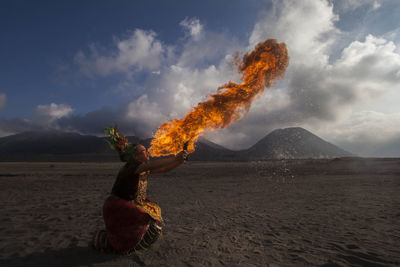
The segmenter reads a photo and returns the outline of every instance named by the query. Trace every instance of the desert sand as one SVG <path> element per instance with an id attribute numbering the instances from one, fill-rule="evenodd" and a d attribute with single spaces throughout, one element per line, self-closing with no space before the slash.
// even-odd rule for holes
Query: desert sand
<path id="1" fill-rule="evenodd" d="M 148 197 L 161 206 L 165 224 L 162 238 L 150 249 L 128 257 L 97 252 L 88 245 L 94 230 L 104 228 L 101 211 L 104 199 L 108 196 L 121 163 L 0 163 L 0 200 L 2 204 L 0 216 L 0 266 L 281 266 L 400 266 L 400 159 L 368 159 L 348 158 L 340 159 L 260 161 L 256 162 L 189 162 L 168 173 L 150 176 Z"/>

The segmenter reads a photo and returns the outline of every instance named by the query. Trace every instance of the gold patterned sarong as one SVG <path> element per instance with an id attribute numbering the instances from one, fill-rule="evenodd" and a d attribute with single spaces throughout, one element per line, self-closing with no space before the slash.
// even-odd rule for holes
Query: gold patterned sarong
<path id="1" fill-rule="evenodd" d="M 137 207 L 143 210 L 148 214 L 155 220 L 163 222 L 162 221 L 161 212 L 161 208 L 156 204 L 152 202 L 148 201 L 145 201 L 140 203 L 134 202 L 134 203 Z"/>

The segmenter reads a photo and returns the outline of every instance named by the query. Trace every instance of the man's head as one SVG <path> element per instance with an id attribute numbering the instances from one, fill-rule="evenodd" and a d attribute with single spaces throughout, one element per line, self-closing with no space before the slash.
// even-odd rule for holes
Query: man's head
<path id="1" fill-rule="evenodd" d="M 133 158 L 138 161 L 143 163 L 149 161 L 149 155 L 146 149 L 143 145 L 137 144 L 135 148 L 136 148 L 136 152 L 133 154 Z"/>
<path id="2" fill-rule="evenodd" d="M 134 144 L 130 143 L 128 139 L 118 131 L 117 127 L 106 127 L 105 132 L 107 137 L 106 140 L 110 147 L 118 152 L 120 157 L 121 161 L 128 162 L 135 160 L 143 163 L 149 161 L 149 155 L 144 146 L 139 144 Z"/>
<path id="3" fill-rule="evenodd" d="M 131 144 L 126 145 L 123 150 L 119 152 L 121 161 L 128 162 L 133 161 L 131 160 L 142 162 L 147 162 L 149 159 L 149 155 L 144 146 L 139 144 L 133 144 L 129 143 Z"/>

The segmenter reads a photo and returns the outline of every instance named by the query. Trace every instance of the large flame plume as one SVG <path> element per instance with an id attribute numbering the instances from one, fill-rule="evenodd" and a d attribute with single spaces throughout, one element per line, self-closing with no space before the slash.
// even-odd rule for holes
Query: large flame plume
<path id="1" fill-rule="evenodd" d="M 200 135 L 206 131 L 225 127 L 237 120 L 247 113 L 253 100 L 264 92 L 265 87 L 271 87 L 277 78 L 282 78 L 287 67 L 289 59 L 285 43 L 279 43 L 273 39 L 269 39 L 259 43 L 251 53 L 244 55 L 243 59 L 238 65 L 239 72 L 242 73 L 242 83 L 238 84 L 230 82 L 218 88 L 218 93 L 212 95 L 205 101 L 200 103 L 195 107 L 182 119 L 175 119 L 171 121 L 162 123 L 153 137 L 149 151 L 153 157 L 175 154 L 182 150 L 184 143 L 188 142 L 188 151 L 193 153 L 195 143 Z"/>

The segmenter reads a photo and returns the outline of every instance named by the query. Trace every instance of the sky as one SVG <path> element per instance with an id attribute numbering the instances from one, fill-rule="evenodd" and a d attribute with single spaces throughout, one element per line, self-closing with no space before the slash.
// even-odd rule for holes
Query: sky
<path id="1" fill-rule="evenodd" d="M 161 123 L 176 118 L 182 118 L 198 103 L 217 91 L 218 87 L 230 81 L 241 82 L 233 58 L 239 52 L 241 56 L 252 50 L 258 42 L 273 38 L 286 44 L 290 59 L 285 76 L 252 103 L 249 113 L 240 120 L 223 129 L 208 132 L 205 138 L 231 149 L 246 149 L 276 128 L 302 127 L 346 150 L 362 156 L 400 156 L 400 32 L 400 1 L 396 0 L 259 0 L 103 1 L 0 1 L 0 137 L 27 131 L 53 129 L 101 136 L 105 126 L 118 125 L 123 134 L 150 137 Z"/>

